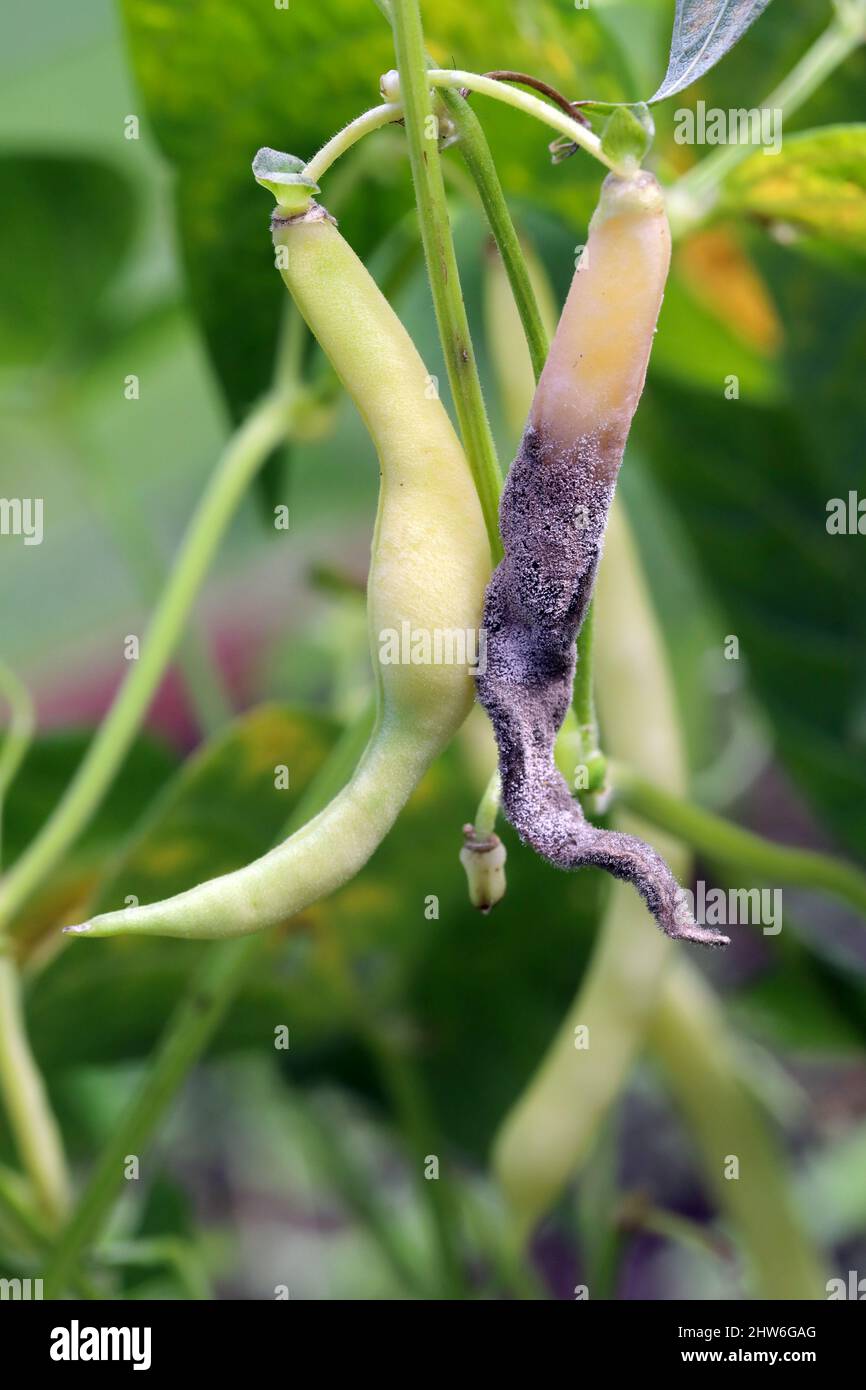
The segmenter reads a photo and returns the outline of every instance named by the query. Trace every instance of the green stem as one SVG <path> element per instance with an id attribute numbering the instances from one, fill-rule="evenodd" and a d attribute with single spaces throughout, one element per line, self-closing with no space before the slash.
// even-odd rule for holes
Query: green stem
<path id="1" fill-rule="evenodd" d="M 507 275 L 528 347 L 535 380 L 539 379 L 545 363 L 549 347 L 549 339 L 532 286 L 526 262 L 482 125 L 471 106 L 456 89 L 447 87 L 441 90 L 441 100 L 455 128 L 458 138 L 458 148 L 478 191 L 491 233 L 495 241 Z M 426 58 L 428 73 L 433 67 L 432 60 Z"/>
<path id="2" fill-rule="evenodd" d="M 369 133 L 401 119 L 403 113 L 400 103 L 384 103 L 363 113 L 334 135 L 317 153 L 306 166 L 305 173 L 316 185 L 339 157 Z"/>
<path id="3" fill-rule="evenodd" d="M 866 13 L 862 4 L 843 13 L 839 12 L 791 71 L 761 105 L 763 109 L 782 109 L 784 122 L 804 105 L 830 74 L 866 40 Z M 755 150 L 749 143 L 722 146 L 678 180 L 668 195 L 669 214 L 673 233 L 678 237 L 702 222 L 714 209 L 725 177 Z"/>
<path id="4" fill-rule="evenodd" d="M 29 1176 L 44 1216 L 51 1226 L 58 1226 L 68 1211 L 70 1187 L 61 1136 L 50 1106 L 42 1078 L 30 1049 L 24 1019 L 17 968 L 10 956 L 0 956 L 0 1089 L 23 1166 Z"/>
<path id="5" fill-rule="evenodd" d="M 465 1184 L 460 1194 L 463 1213 L 469 1233 L 484 1256 L 489 1260 L 491 1270 L 501 1291 L 515 1296 L 523 1301 L 545 1301 L 549 1293 L 522 1248 L 510 1239 L 510 1232 L 500 1209 L 490 1209 L 483 1195 L 474 1191 L 470 1184 Z"/>
<path id="6" fill-rule="evenodd" d="M 645 1207 L 633 1217 L 627 1211 L 624 1220 L 626 1232 L 638 1231 L 659 1236 L 666 1241 L 676 1243 L 684 1248 L 720 1260 L 726 1257 L 729 1247 L 721 1245 L 716 1233 L 699 1222 L 660 1207 Z"/>
<path id="7" fill-rule="evenodd" d="M 577 640 L 577 662 L 572 703 L 578 723 L 586 757 L 598 749 L 598 729 L 595 700 L 592 662 L 595 621 L 594 605 L 590 603 Z"/>
<path id="8" fill-rule="evenodd" d="M 448 215 L 438 141 L 427 137 L 432 111 L 421 23 L 417 0 L 393 0 L 391 10 L 409 154 L 427 268 L 442 347 L 463 441 L 480 500 L 494 560 L 501 559 L 502 549 L 498 526 L 498 503 L 501 486 L 501 474 L 481 389 L 461 288 Z"/>
<path id="9" fill-rule="evenodd" d="M 371 1008 L 357 981 L 343 940 L 326 928 L 322 941 L 335 985 L 342 997 L 348 1016 L 373 1060 L 410 1158 L 416 1190 L 427 1209 L 438 1254 L 439 1269 L 437 1285 L 446 1297 L 464 1297 L 466 1289 L 460 1258 L 459 1211 L 448 1176 L 427 1179 L 423 1171 L 426 1155 L 442 1155 L 432 1112 L 421 1080 L 411 1062 Z"/>
<path id="10" fill-rule="evenodd" d="M 34 1208 L 31 1190 L 25 1179 L 20 1174 L 0 1165 L 0 1211 L 11 1225 L 16 1239 L 21 1239 L 34 1250 L 44 1250 L 50 1241 L 50 1231 L 44 1220 Z"/>
<path id="11" fill-rule="evenodd" d="M 213 1295 L 201 1255 L 189 1242 L 179 1237 L 157 1237 L 126 1242 L 119 1242 L 99 1252 L 100 1265 L 109 1268 L 142 1268 L 167 1267 L 173 1272 L 178 1283 L 190 1301 L 212 1301 Z"/>
<path id="12" fill-rule="evenodd" d="M 764 880 L 826 891 L 849 904 L 866 918 L 866 874 L 854 865 L 817 852 L 776 844 L 740 827 L 673 794 L 617 762 L 613 772 L 614 783 L 619 801 L 632 812 L 675 836 L 714 862 L 721 862 L 738 870 L 752 872 Z"/>
<path id="13" fill-rule="evenodd" d="M 614 172 L 625 176 L 632 171 L 621 169 L 603 150 L 600 138 L 561 109 L 528 92 L 495 79 L 458 69 L 452 70 L 431 69 L 427 73 L 427 79 L 434 87 L 456 89 L 463 88 L 492 98 L 534 117 L 588 152 Z M 396 10 L 398 0 L 392 0 L 392 10 Z"/>
<path id="14" fill-rule="evenodd" d="M 287 401 L 276 394 L 265 397 L 232 437 L 192 519 L 142 645 L 140 659 L 132 665 L 63 798 L 38 835 L 16 863 L 0 888 L 0 932 L 9 924 L 85 828 L 116 775 L 143 720 L 184 627 L 199 588 L 224 533 L 254 474 L 286 433 L 288 417 Z"/>
<path id="15" fill-rule="evenodd" d="M 361 1020 L 361 1031 L 376 1061 L 379 1072 L 410 1154 L 416 1187 L 428 1210 L 439 1256 L 441 1286 L 445 1297 L 455 1299 L 466 1297 L 466 1284 L 460 1258 L 459 1220 L 460 1214 L 451 1182 L 446 1173 L 427 1179 L 423 1170 L 428 1155 L 434 1155 L 444 1164 L 444 1157 L 433 1117 L 420 1079 L 415 1069 L 399 1049 L 367 1015 L 366 1001 L 363 1001 L 364 1016 Z"/>
<path id="16" fill-rule="evenodd" d="M 142 598 L 149 607 L 157 602 L 166 580 L 166 568 L 147 526 L 122 481 L 110 469 L 106 471 L 108 495 L 102 498 L 103 510 L 114 534 L 121 542 L 121 548 L 128 567 L 132 572 Z M 203 635 L 196 624 L 190 622 L 176 651 L 176 662 L 185 692 L 200 731 L 205 736 L 214 735 L 231 718 L 231 708 Z"/>
<path id="17" fill-rule="evenodd" d="M 497 245 L 507 275 L 526 339 L 536 382 L 539 378 L 547 356 L 549 341 L 531 283 L 526 263 L 483 128 L 472 108 L 456 91 L 444 90 L 441 96 L 459 137 L 458 148 L 477 187 L 490 228 Z"/>
<path id="18" fill-rule="evenodd" d="M 775 1300 L 824 1299 L 826 1272 L 805 1231 L 787 1176 L 787 1161 L 753 1099 L 740 1080 L 738 1062 L 720 1004 L 701 976 L 682 960 L 675 961 L 650 1027 L 649 1040 L 698 1146 L 708 1180 L 723 1211 L 731 1218 L 747 1257 L 750 1277 L 761 1297 Z"/>
<path id="19" fill-rule="evenodd" d="M 9 722 L 0 753 L 0 867 L 2 867 L 2 846 L 3 812 L 5 799 L 30 745 L 36 728 L 35 710 L 28 690 L 9 667 L 0 660 L 0 695 L 6 702 L 9 708 Z"/>
<path id="20" fill-rule="evenodd" d="M 199 1060 L 244 981 L 254 961 L 273 939 L 265 932 L 227 941 L 209 949 L 166 1028 L 156 1055 L 128 1109 L 107 1142 L 48 1263 L 44 1276 L 46 1297 L 58 1297 L 72 1279 L 83 1251 L 97 1236 L 124 1180 L 124 1159 L 130 1152 L 140 1156 L 150 1137 L 191 1069 Z M 322 808 L 345 781 L 369 735 L 373 712 L 368 708 L 340 739 L 293 812 L 286 832 L 302 824 Z"/>
<path id="21" fill-rule="evenodd" d="M 476 834 L 479 839 L 487 838 L 494 832 L 501 805 L 501 781 L 498 770 L 492 774 L 479 802 L 476 812 L 474 823 Z"/>
<path id="22" fill-rule="evenodd" d="M 350 1144 L 350 1136 L 344 1136 L 337 1125 L 327 1119 L 313 1101 L 297 1094 L 292 1101 L 293 1117 L 316 1165 L 317 1172 L 323 1172 L 329 1179 L 349 1210 L 365 1228 L 383 1256 L 400 1288 L 413 1291 L 421 1299 L 430 1295 L 430 1284 L 418 1271 L 391 1217 L 377 1196 L 369 1174 L 358 1161 Z"/>
<path id="23" fill-rule="evenodd" d="M 62 439 L 88 486 L 105 525 L 146 603 L 151 606 L 157 599 L 165 581 L 166 566 L 151 533 L 123 478 L 112 465 L 101 468 L 99 488 L 93 484 L 93 442 L 83 439 L 75 408 L 76 392 L 74 383 L 57 397 L 57 435 Z M 212 734 L 224 725 L 232 713 L 219 674 L 214 665 L 205 640 L 195 623 L 190 623 L 179 646 L 176 661 L 187 698 L 202 734 Z"/>
<path id="24" fill-rule="evenodd" d="M 0 1166 L 0 1210 L 7 1222 L 7 1229 L 11 1228 L 14 1239 L 20 1241 L 34 1253 L 43 1255 L 50 1250 L 52 1237 L 50 1228 L 35 1209 L 29 1187 L 20 1175 Z M 71 1289 L 83 1299 L 98 1299 L 102 1297 L 102 1291 L 77 1271 L 71 1281 Z"/>
<path id="25" fill-rule="evenodd" d="M 195 977 L 194 987 L 185 996 L 169 1024 L 140 1090 L 106 1144 L 71 1219 L 46 1264 L 44 1275 L 46 1299 L 60 1297 L 66 1289 L 84 1248 L 94 1240 L 124 1178 L 124 1164 L 128 1155 L 141 1155 L 156 1124 L 213 1035 L 237 989 L 245 965 L 260 945 L 257 937 L 234 939 L 208 951 Z"/>

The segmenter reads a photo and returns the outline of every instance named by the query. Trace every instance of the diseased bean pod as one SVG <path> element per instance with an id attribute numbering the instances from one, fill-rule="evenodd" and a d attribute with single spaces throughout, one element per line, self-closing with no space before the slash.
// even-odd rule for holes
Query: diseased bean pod
<path id="1" fill-rule="evenodd" d="M 502 497 L 500 519 L 505 555 L 492 578 L 485 599 L 486 671 L 477 678 L 479 697 L 491 718 L 498 743 L 504 812 L 523 840 L 553 865 L 567 870 L 594 865 L 633 883 L 666 934 L 718 946 L 728 939 L 696 924 L 676 879 L 659 855 L 639 838 L 589 824 L 554 761 L 554 742 L 570 705 L 575 671 L 576 639 L 591 599 L 608 514 L 631 422 L 641 394 L 670 261 L 670 234 L 661 191 L 653 176 L 644 172 L 630 179 L 607 178 L 532 405 L 526 430 Z"/>
<path id="2" fill-rule="evenodd" d="M 275 211 L 272 226 L 281 274 L 299 309 L 355 403 L 376 446 L 382 470 L 368 587 L 369 632 L 378 696 L 377 718 L 370 741 L 349 783 L 321 813 L 276 848 L 252 864 L 162 902 L 102 915 L 73 930 L 91 938 L 130 933 L 209 939 L 241 935 L 279 924 L 345 883 L 360 870 L 386 834 L 431 761 L 451 739 L 472 706 L 474 691 L 468 659 L 383 664 L 378 657 L 383 633 L 419 635 L 433 644 L 440 633 L 447 656 L 447 636 L 478 633 L 485 584 L 490 572 L 490 552 L 481 509 L 461 445 L 409 335 L 359 259 L 343 239 L 330 215 L 301 191 L 304 209 L 289 217 Z"/>

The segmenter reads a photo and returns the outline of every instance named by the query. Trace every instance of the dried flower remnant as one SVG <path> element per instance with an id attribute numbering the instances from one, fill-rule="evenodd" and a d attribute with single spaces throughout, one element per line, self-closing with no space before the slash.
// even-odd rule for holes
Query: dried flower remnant
<path id="1" fill-rule="evenodd" d="M 638 837 L 597 828 L 587 821 L 554 762 L 554 741 L 570 705 L 576 658 L 576 638 L 590 601 L 610 506 L 630 425 L 641 394 L 670 260 L 670 236 L 661 190 L 652 175 L 643 172 L 631 179 L 607 178 L 531 410 L 525 434 L 502 496 L 500 521 L 505 553 L 487 588 L 484 617 L 487 645 L 487 671 L 477 678 L 478 695 L 492 721 L 498 743 L 504 812 L 522 839 L 553 865 L 567 870 L 593 865 L 633 884 L 668 936 L 724 946 L 729 939 L 696 923 L 676 879 L 660 856 Z"/>
<path id="2" fill-rule="evenodd" d="M 507 855 L 504 845 L 495 833 L 479 834 L 471 823 L 463 826 L 464 843 L 459 856 L 467 877 L 470 902 L 485 915 L 504 897 L 506 890 L 505 864 Z"/>

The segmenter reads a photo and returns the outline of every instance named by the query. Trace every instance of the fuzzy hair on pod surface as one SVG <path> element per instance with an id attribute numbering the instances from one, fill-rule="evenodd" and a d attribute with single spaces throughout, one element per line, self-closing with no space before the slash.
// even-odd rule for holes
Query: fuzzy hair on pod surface
<path id="1" fill-rule="evenodd" d="M 575 351 L 571 340 L 564 369 L 556 334 L 520 449 L 505 486 L 499 512 L 505 555 L 490 580 L 485 599 L 486 670 L 476 677 L 478 696 L 491 719 L 498 744 L 503 811 L 523 841 L 553 865 L 568 870 L 593 865 L 632 883 L 667 936 L 724 946 L 729 939 L 696 923 L 678 882 L 662 858 L 648 844 L 626 833 L 601 829 L 588 822 L 554 761 L 555 739 L 571 703 L 576 661 L 576 639 L 591 599 L 609 511 L 630 423 L 641 389 L 668 263 L 662 262 L 656 300 L 649 294 L 644 310 L 646 329 L 638 334 L 641 359 L 626 365 L 619 407 L 610 411 L 610 401 L 594 420 L 591 404 L 580 403 L 581 431 L 570 436 L 562 427 L 560 406 L 555 420 L 546 419 L 537 402 L 552 393 L 544 377 L 572 369 Z M 629 232 L 606 220 L 590 227 L 590 275 L 604 273 L 604 283 L 580 285 L 578 310 L 590 323 L 596 310 L 605 315 L 604 296 L 618 293 L 608 278 L 619 254 L 630 254 Z M 619 236 L 612 262 L 606 264 L 603 237 Z M 579 357 L 592 357 L 593 343 L 587 342 Z M 664 255 L 650 243 L 650 256 Z M 562 318 L 570 313 L 571 295 Z"/>

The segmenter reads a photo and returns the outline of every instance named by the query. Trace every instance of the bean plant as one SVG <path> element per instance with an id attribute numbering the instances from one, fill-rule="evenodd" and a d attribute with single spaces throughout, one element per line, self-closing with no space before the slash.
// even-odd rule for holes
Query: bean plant
<path id="1" fill-rule="evenodd" d="M 339 1275 L 354 1297 L 620 1298 L 630 1273 L 652 1297 L 832 1298 L 842 1249 L 863 1238 L 862 1201 L 846 1175 L 863 1149 L 862 1117 L 795 1166 L 788 1138 L 811 1112 L 796 1060 L 808 1047 L 855 1055 L 863 1036 L 864 833 L 862 608 L 843 619 L 863 519 L 849 429 L 862 405 L 850 361 L 862 339 L 866 126 L 837 118 L 836 85 L 862 79 L 866 3 L 824 4 L 824 29 L 768 0 L 568 6 L 545 0 L 532 21 L 505 5 L 329 0 L 319 10 L 276 3 L 260 30 L 253 2 L 213 7 L 123 0 L 122 11 L 147 134 L 173 173 L 171 196 L 194 314 L 234 424 L 167 566 L 124 481 L 95 490 L 150 616 L 75 766 L 55 762 L 26 682 L 4 660 L 0 799 L 7 848 L 0 888 L 0 1261 L 4 1275 L 42 1278 L 46 1298 L 108 1298 L 154 1288 L 176 1298 L 311 1296 L 287 1279 L 267 1288 L 158 1201 L 178 1129 L 209 1146 L 207 1085 L 223 1086 L 236 1116 L 268 1114 L 256 1142 L 303 1154 L 377 1269 Z M 202 587 L 238 515 L 291 546 L 312 475 L 337 520 L 304 533 L 326 636 L 299 617 L 300 571 L 279 595 L 289 681 L 266 677 L 244 713 L 200 624 Z M 365 583 L 340 538 L 352 534 L 327 469 L 361 470 L 362 426 L 378 463 L 378 498 Z M 182 766 L 148 738 L 148 715 L 174 666 L 198 730 Z M 100 368 L 97 319 L 77 376 L 68 342 L 50 358 L 59 433 L 72 436 L 73 402 Z M 33 204 L 91 176 L 27 155 L 6 162 Z M 776 786 L 820 826 L 803 848 L 785 816 L 764 836 L 763 795 Z M 86 1067 L 132 1063 L 123 1080 L 87 1133 Z M 311 700 L 287 699 L 323 654 L 328 674 Z M 374 1143 L 401 1172 L 396 1204 L 368 1152 Z M 111 813 L 138 766 L 145 792 L 132 815 Z M 669 35 L 667 66 L 651 72 L 647 34 Z M 118 341 L 131 354 L 149 329 L 129 314 Z M 659 1166 L 636 1164 L 659 1131 L 666 1147 Z M 352 675 L 364 627 L 370 680 Z M 567 1287 L 546 1255 L 545 1235 L 561 1249 Z M 161 423 L 170 456 L 179 415 Z M 674 1253 L 646 1273 L 650 1247 Z M 202 92 L 199 45 L 212 64 Z"/>

